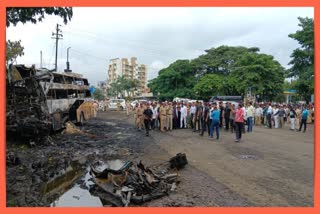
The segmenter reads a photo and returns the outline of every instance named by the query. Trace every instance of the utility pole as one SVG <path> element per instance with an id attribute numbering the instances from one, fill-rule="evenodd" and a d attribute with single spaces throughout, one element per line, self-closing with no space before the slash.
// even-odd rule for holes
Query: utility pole
<path id="1" fill-rule="evenodd" d="M 61 39 L 62 39 L 63 35 L 61 34 L 62 32 L 60 28 L 59 30 L 59 26 L 60 26 L 62 25 L 57 24 L 56 29 L 56 33 L 52 33 L 52 36 L 56 36 L 51 38 L 56 40 L 56 48 L 55 63 L 55 70 L 57 73 L 57 64 L 58 48 L 58 40 Z"/>
<path id="2" fill-rule="evenodd" d="M 42 68 L 42 51 L 40 51 L 40 68 Z"/>
<path id="3" fill-rule="evenodd" d="M 67 60 L 66 64 L 67 68 L 66 67 L 65 72 L 72 72 L 72 70 L 70 70 L 69 56 L 69 49 L 72 47 L 68 47 L 67 50 Z"/>

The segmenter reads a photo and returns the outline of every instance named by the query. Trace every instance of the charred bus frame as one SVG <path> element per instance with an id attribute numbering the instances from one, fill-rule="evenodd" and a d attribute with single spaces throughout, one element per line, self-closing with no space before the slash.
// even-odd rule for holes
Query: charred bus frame
<path id="1" fill-rule="evenodd" d="M 27 67 L 23 65 L 13 65 L 7 71 L 7 123 L 7 131 L 20 132 L 21 135 L 30 136 L 35 135 L 45 135 L 49 132 L 58 130 L 64 127 L 64 123 L 69 120 L 77 122 L 82 124 L 86 120 L 90 119 L 93 115 L 93 103 L 90 92 L 88 80 L 80 74 L 72 73 L 64 73 L 52 72 L 48 70 L 38 70 L 33 67 Z"/>

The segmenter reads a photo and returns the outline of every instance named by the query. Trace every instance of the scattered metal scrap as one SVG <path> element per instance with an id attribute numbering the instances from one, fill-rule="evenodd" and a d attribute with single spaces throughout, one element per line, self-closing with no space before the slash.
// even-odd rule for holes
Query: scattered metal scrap
<path id="1" fill-rule="evenodd" d="M 179 182 L 177 169 L 173 172 L 169 173 L 169 167 L 165 170 L 160 170 L 145 166 L 141 161 L 137 165 L 130 161 L 126 161 L 121 168 L 116 170 L 110 168 L 106 168 L 102 170 L 97 169 L 104 163 L 98 161 L 91 166 L 91 172 L 93 180 L 97 187 L 92 189 L 91 193 L 96 195 L 114 206 L 127 206 L 131 203 L 135 204 L 139 204 L 159 198 L 169 194 L 171 192 L 175 191 Z M 184 153 L 185 163 L 178 168 L 182 168 L 187 163 L 185 154 Z"/>

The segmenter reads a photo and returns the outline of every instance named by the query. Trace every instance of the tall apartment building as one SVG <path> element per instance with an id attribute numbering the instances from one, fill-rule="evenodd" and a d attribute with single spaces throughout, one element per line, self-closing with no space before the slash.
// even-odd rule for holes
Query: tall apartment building
<path id="1" fill-rule="evenodd" d="M 146 90 L 147 80 L 147 69 L 146 65 L 142 64 L 139 65 L 137 62 L 137 58 L 135 57 L 131 57 L 129 61 L 128 58 L 124 58 L 120 59 L 120 58 L 111 59 L 110 62 L 108 69 L 108 87 L 109 85 L 117 80 L 118 76 L 123 76 L 127 79 L 137 79 L 139 82 L 138 89 L 137 93 L 141 94 L 142 93 Z"/>

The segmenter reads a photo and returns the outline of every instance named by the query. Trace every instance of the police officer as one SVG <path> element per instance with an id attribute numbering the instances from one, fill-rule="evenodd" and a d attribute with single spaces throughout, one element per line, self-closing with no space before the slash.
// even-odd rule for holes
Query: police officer
<path id="1" fill-rule="evenodd" d="M 143 112 L 144 118 L 144 123 L 146 132 L 146 136 L 149 136 L 150 122 L 151 124 L 153 112 L 152 111 L 150 108 L 150 104 L 148 103 L 147 102 L 146 107 Z"/>
<path id="2" fill-rule="evenodd" d="M 165 126 L 167 114 L 166 113 L 165 103 L 161 103 L 161 106 L 159 111 L 160 115 L 160 121 L 161 129 L 160 127 L 161 132 L 164 132 L 165 130 L 164 128 Z"/>
<path id="3" fill-rule="evenodd" d="M 167 107 L 167 122 L 166 124 L 167 130 L 172 131 L 173 127 L 173 123 L 172 125 L 173 119 L 173 115 L 172 117 L 173 113 L 173 107 L 171 102 L 169 102 L 169 105 Z"/>

